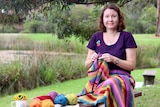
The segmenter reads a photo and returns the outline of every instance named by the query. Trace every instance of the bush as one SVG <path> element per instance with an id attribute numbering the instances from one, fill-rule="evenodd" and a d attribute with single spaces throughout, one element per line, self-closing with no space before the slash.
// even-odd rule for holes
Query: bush
<path id="1" fill-rule="evenodd" d="M 49 27 L 51 26 L 46 23 L 41 22 L 43 21 L 36 20 L 32 19 L 34 20 L 29 20 L 25 22 L 24 27 L 24 31 L 21 32 L 26 33 L 46 33 L 50 32 L 51 27 Z"/>
<path id="2" fill-rule="evenodd" d="M 152 25 L 153 26 L 148 27 L 145 32 L 149 34 L 155 33 L 156 31 L 156 26 Z"/>
<path id="3" fill-rule="evenodd" d="M 18 60 L 11 63 L 5 64 L 0 64 L 0 95 L 7 94 L 5 93 L 10 94 L 21 91 L 26 89 L 29 90 L 40 86 L 44 86 L 52 84 L 57 82 L 61 82 L 66 80 L 75 79 L 87 76 L 86 69 L 84 66 L 84 58 L 86 58 L 82 55 L 53 55 L 45 53 L 37 53 L 39 52 L 28 55 L 29 56 L 22 58 L 24 59 L 18 59 Z"/>
<path id="4" fill-rule="evenodd" d="M 18 33 L 19 31 L 12 25 L 2 25 L 0 29 L 0 33 Z"/>
<path id="5" fill-rule="evenodd" d="M 157 46 L 153 45 L 148 45 L 150 46 L 146 45 L 141 45 L 139 46 L 138 47 L 137 52 L 137 56 L 136 60 L 137 58 L 137 63 L 136 67 L 137 69 L 148 68 L 152 68 L 159 67 L 160 63 L 160 45 Z"/>

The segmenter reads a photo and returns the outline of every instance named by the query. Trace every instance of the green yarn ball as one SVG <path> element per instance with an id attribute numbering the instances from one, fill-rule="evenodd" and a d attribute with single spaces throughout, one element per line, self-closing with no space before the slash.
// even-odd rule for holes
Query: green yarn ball
<path id="1" fill-rule="evenodd" d="M 68 103 L 71 105 L 76 105 L 78 101 L 77 96 L 74 94 L 67 94 L 66 97 L 68 99 Z"/>

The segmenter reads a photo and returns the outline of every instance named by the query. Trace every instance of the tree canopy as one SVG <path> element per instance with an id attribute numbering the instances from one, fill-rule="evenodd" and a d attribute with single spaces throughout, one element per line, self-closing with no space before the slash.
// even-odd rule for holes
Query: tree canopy
<path id="1" fill-rule="evenodd" d="M 68 5 L 79 4 L 86 4 L 84 5 L 91 4 L 95 4 L 100 5 L 104 4 L 108 2 L 113 2 L 119 4 L 121 6 L 130 1 L 132 0 L 0 0 L 0 6 L 1 10 L 3 9 L 7 11 L 11 10 L 18 14 L 23 14 L 21 13 L 25 14 L 32 10 L 32 9 L 36 9 L 40 7 L 40 6 L 44 6 L 46 3 L 46 5 L 50 5 L 54 4 L 55 5 L 59 5 L 60 8 L 65 9 L 63 8 L 67 8 L 70 6 Z"/>
<path id="2" fill-rule="evenodd" d="M 154 4 L 155 2 L 157 8 L 157 20 L 160 20 L 159 19 L 159 13 L 158 11 L 160 6 L 157 6 L 157 4 L 160 5 L 156 2 L 160 2 L 160 0 L 0 0 L 1 3 L 0 4 L 1 13 L 0 14 L 1 17 L 3 16 L 3 14 L 8 15 L 15 14 L 16 17 L 17 15 L 16 22 L 21 20 L 22 18 L 23 20 L 23 16 L 25 16 L 34 10 L 40 8 L 44 10 L 48 9 L 49 10 L 52 5 L 57 5 L 56 8 L 58 7 L 58 8 L 63 10 L 64 9 L 69 9 L 70 7 L 70 5 L 79 4 L 90 5 L 88 4 L 100 5 L 104 5 L 105 3 L 112 2 L 116 3 L 120 6 L 122 6 L 127 3 L 133 1 L 135 1 L 132 7 L 134 8 L 134 5 L 138 5 L 139 9 L 140 9 L 149 4 Z M 0 23 L 4 22 L 2 23 L 6 22 L 1 18 L 0 22 Z M 12 19 L 10 15 L 8 19 Z M 9 21 L 10 24 L 13 21 Z M 160 35 L 160 33 L 157 33 L 157 35 Z M 156 26 L 160 26 L 160 24 L 157 24 L 158 25 Z M 160 22 L 158 21 L 157 21 L 157 23 Z M 156 27 L 158 28 L 160 27 Z M 1 21 L 2 20 L 4 21 Z"/>

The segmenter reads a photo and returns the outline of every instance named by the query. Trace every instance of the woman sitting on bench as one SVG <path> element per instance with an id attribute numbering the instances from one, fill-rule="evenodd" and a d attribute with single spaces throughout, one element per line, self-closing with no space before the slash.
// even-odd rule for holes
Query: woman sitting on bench
<path id="1" fill-rule="evenodd" d="M 136 62 L 136 50 L 137 46 L 135 41 L 131 33 L 129 32 L 124 31 L 125 27 L 124 16 L 122 12 L 119 7 L 115 4 L 107 4 L 102 11 L 100 15 L 98 23 L 99 25 L 99 31 L 93 34 L 87 46 L 88 50 L 88 54 L 86 59 L 85 64 L 88 69 L 88 75 L 90 78 L 86 85 L 80 94 L 78 94 L 78 99 L 80 106 L 80 107 L 84 106 L 88 106 L 109 107 L 134 107 L 134 96 L 133 91 L 135 83 L 134 79 L 130 75 L 132 70 L 135 68 Z"/>

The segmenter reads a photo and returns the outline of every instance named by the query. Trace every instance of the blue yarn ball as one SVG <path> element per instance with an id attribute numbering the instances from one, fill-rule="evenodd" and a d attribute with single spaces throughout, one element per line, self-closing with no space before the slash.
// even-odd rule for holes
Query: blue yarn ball
<path id="1" fill-rule="evenodd" d="M 68 100 L 64 94 L 60 94 L 56 96 L 54 100 L 54 104 L 58 104 L 63 105 L 63 106 L 68 105 Z"/>

